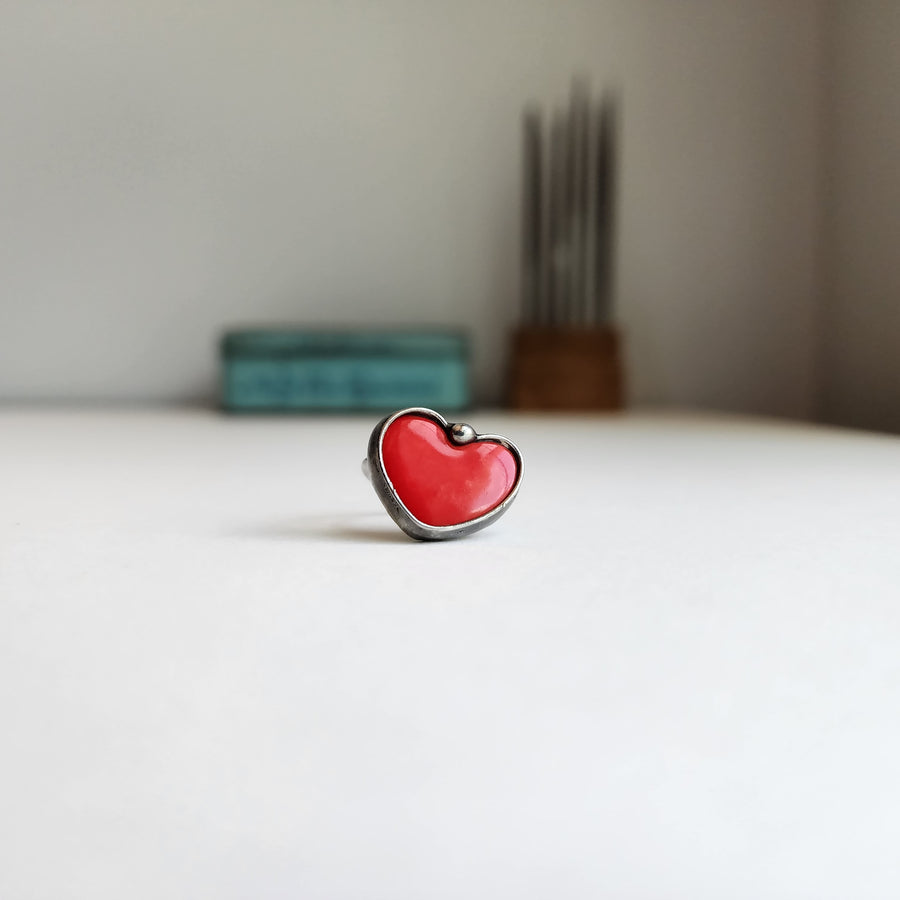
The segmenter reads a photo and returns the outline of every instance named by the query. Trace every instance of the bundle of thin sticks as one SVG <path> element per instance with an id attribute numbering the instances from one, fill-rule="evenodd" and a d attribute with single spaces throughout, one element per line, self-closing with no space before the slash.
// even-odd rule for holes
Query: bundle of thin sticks
<path id="1" fill-rule="evenodd" d="M 614 95 L 606 92 L 598 103 L 592 100 L 587 84 L 576 79 L 572 86 L 568 110 L 556 110 L 546 121 L 539 108 L 529 106 L 523 114 L 523 231 L 521 320 L 524 326 L 567 328 L 599 327 L 611 324 L 617 110 Z"/>

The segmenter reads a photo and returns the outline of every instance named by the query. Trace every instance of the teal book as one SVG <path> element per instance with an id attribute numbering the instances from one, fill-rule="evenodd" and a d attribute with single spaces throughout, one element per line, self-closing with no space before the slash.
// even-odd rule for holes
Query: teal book
<path id="1" fill-rule="evenodd" d="M 229 412 L 351 411 L 388 411 L 411 406 L 422 406 L 444 410 L 458 410 L 470 405 L 469 376 L 469 348 L 467 336 L 456 332 L 426 331 L 327 331 L 274 329 L 235 330 L 224 335 L 221 346 L 223 407 Z"/>

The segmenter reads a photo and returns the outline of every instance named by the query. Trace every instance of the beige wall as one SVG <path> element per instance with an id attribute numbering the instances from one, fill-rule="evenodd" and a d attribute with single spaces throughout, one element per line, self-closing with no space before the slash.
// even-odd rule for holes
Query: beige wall
<path id="1" fill-rule="evenodd" d="M 223 324 L 273 322 L 471 325 L 478 333 L 476 368 L 481 397 L 499 398 L 506 330 L 512 321 L 517 294 L 519 109 L 527 99 L 564 96 L 573 70 L 589 71 L 595 84 L 619 83 L 625 104 L 619 282 L 620 316 L 627 330 L 633 400 L 805 416 L 812 408 L 819 170 L 820 6 L 813 0 L 596 0 L 435 0 L 340 0 L 123 3 L 111 0 L 49 5 L 13 0 L 0 7 L 0 197 L 0 397 L 177 400 L 211 397 L 215 382 L 214 341 Z"/>
<path id="2" fill-rule="evenodd" d="M 829 3 L 828 120 L 829 155 L 825 191 L 827 210 L 823 258 L 826 292 L 822 373 L 822 415 L 831 422 L 900 432 L 900 5 L 892 0 L 855 0 Z"/>

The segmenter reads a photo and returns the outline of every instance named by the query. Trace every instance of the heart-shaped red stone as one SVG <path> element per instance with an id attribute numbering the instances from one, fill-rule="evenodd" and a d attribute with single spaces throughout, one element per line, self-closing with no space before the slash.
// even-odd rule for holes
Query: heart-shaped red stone
<path id="1" fill-rule="evenodd" d="M 480 517 L 496 507 L 510 494 L 516 482 L 517 464 L 513 455 L 506 447 L 491 441 L 475 441 L 461 445 L 453 444 L 439 423 L 413 414 L 399 417 L 387 428 L 382 437 L 381 456 L 385 471 L 398 497 L 417 520 L 432 526 L 458 525 Z"/>

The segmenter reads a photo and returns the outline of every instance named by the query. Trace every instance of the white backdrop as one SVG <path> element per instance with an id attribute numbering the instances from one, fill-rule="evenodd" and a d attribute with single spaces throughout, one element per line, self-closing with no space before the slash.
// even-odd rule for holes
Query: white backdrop
<path id="1" fill-rule="evenodd" d="M 214 343 L 222 327 L 234 323 L 443 324 L 469 326 L 476 334 L 476 375 L 481 399 L 499 398 L 506 330 L 512 322 L 518 289 L 519 111 L 528 98 L 563 98 L 574 70 L 622 88 L 625 106 L 619 281 L 620 317 L 627 333 L 633 401 L 803 415 L 812 408 L 820 109 L 820 8 L 813 0 L 562 2 L 558 0 L 337 2 L 333 0 L 127 3 L 99 0 L 54 5 L 11 0 L 0 11 L 0 398 L 175 401 L 211 398 L 215 389 Z"/>

